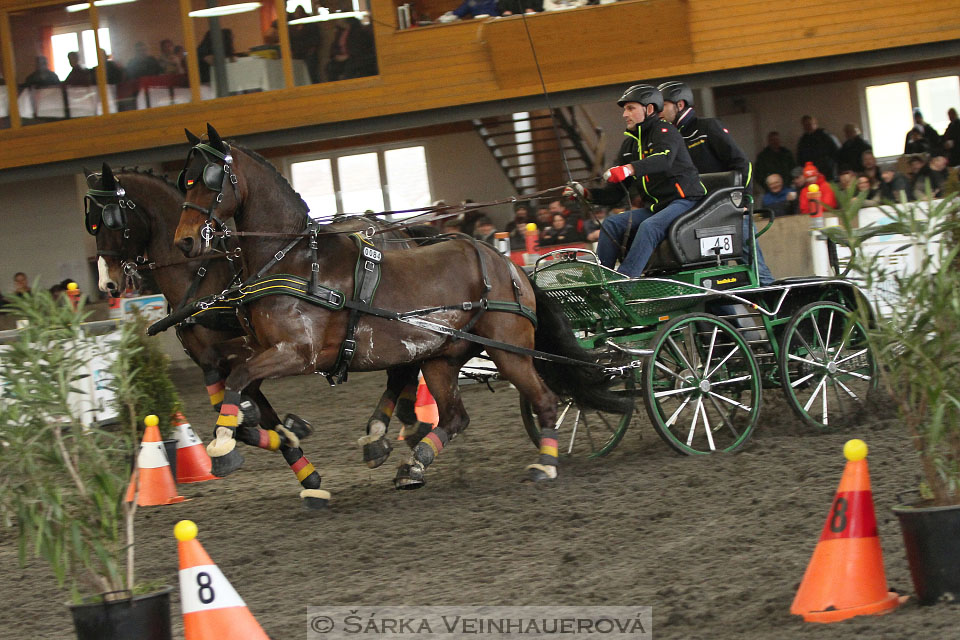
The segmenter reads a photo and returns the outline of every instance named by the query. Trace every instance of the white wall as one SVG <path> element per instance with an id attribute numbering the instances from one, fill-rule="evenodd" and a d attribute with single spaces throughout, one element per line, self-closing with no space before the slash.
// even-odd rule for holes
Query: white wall
<path id="1" fill-rule="evenodd" d="M 94 296 L 96 288 L 88 257 L 95 253 L 95 240 L 85 232 L 83 225 L 83 195 L 85 188 L 82 176 L 67 176 L 16 183 L 0 184 L 0 197 L 3 231 L 0 235 L 0 289 L 5 293 L 13 290 L 12 277 L 18 271 L 24 271 L 32 283 L 38 277 L 40 287 L 47 288 L 68 277 L 77 281 L 82 291 Z"/>

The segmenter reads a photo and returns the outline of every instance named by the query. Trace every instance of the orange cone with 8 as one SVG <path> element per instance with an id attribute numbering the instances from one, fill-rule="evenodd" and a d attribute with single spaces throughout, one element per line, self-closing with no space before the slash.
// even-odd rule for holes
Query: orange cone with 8
<path id="1" fill-rule="evenodd" d="M 792 614 L 801 615 L 808 622 L 834 622 L 860 615 L 888 613 L 900 604 L 900 597 L 895 592 L 888 592 L 880 543 L 878 536 L 867 462 L 867 446 L 861 439 L 847 441 L 844 447 L 844 454 L 848 461 L 821 536 L 807 569 L 790 610 Z"/>
<path id="2" fill-rule="evenodd" d="M 174 525 L 174 534 L 178 541 L 179 567 L 179 576 L 185 640 L 210 640 L 218 638 L 229 638 L 233 640 L 271 640 L 250 612 L 242 599 L 209 556 L 196 538 L 198 527 L 193 521 L 183 520 Z"/>

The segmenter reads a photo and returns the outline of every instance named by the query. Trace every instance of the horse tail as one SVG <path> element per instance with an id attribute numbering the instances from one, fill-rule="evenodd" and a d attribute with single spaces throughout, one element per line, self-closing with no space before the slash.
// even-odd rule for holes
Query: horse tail
<path id="1" fill-rule="evenodd" d="M 634 401 L 631 397 L 610 391 L 611 382 L 610 377 L 597 367 L 562 363 L 546 360 L 534 359 L 535 368 L 548 387 L 555 393 L 573 397 L 579 404 L 607 412 L 626 413 Z M 569 323 L 556 303 L 531 281 L 535 295 L 538 322 L 535 334 L 535 348 L 540 351 L 592 363 L 597 361 L 578 342 Z"/>

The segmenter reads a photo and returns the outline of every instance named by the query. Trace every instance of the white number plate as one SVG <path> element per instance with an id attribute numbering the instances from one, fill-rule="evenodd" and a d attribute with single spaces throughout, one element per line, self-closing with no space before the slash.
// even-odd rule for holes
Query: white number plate
<path id="1" fill-rule="evenodd" d="M 716 255 L 715 251 L 716 247 L 720 247 L 720 255 L 729 254 L 733 253 L 733 235 L 722 235 L 720 236 L 713 236 L 700 238 L 700 248 L 701 256 L 708 257 L 712 257 Z"/>

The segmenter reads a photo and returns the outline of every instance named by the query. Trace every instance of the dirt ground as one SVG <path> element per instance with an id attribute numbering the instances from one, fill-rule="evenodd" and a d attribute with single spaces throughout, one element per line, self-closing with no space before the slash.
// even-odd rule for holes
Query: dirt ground
<path id="1" fill-rule="evenodd" d="M 415 492 L 394 491 L 391 480 L 405 447 L 380 469 L 367 470 L 355 443 L 386 379 L 380 374 L 356 374 L 343 386 L 331 389 L 320 376 L 268 382 L 263 387 L 281 414 L 291 410 L 311 421 L 317 431 L 303 446 L 308 458 L 318 467 L 334 500 L 326 512 L 306 512 L 298 501 L 299 486 L 279 455 L 245 448 L 246 466 L 225 480 L 180 486 L 187 503 L 138 511 L 139 578 L 177 585 L 177 549 L 172 526 L 183 517 L 198 522 L 200 540 L 268 633 L 277 640 L 307 637 L 307 605 L 501 605 L 652 606 L 655 639 L 820 638 L 938 639 L 958 636 L 960 606 L 921 607 L 910 601 L 889 616 L 859 618 L 832 625 L 806 624 L 788 610 L 826 517 L 843 468 L 842 444 L 854 435 L 867 441 L 879 529 L 890 587 L 906 595 L 913 591 L 898 526 L 889 508 L 917 484 L 916 463 L 903 432 L 889 415 L 875 415 L 855 431 L 815 434 L 795 420 L 778 392 L 765 392 L 762 421 L 746 449 L 739 454 L 692 458 L 675 455 L 658 439 L 641 410 L 620 446 L 604 460 L 564 460 L 559 479 L 550 485 L 521 483 L 524 467 L 537 457 L 521 426 L 516 392 L 504 383 L 494 383 L 495 394 L 479 383 L 464 387 L 465 403 L 473 421 L 465 434 L 449 445 L 429 470 L 427 487 Z M 69 612 L 45 565 L 36 559 L 20 569 L 10 531 L 0 529 L 0 639 L 62 639 L 74 637 Z M 185 412 L 202 438 L 210 437 L 213 420 L 197 370 L 177 368 L 173 373 L 185 399 Z M 177 589 L 171 605 L 176 638 L 183 638 Z"/>

